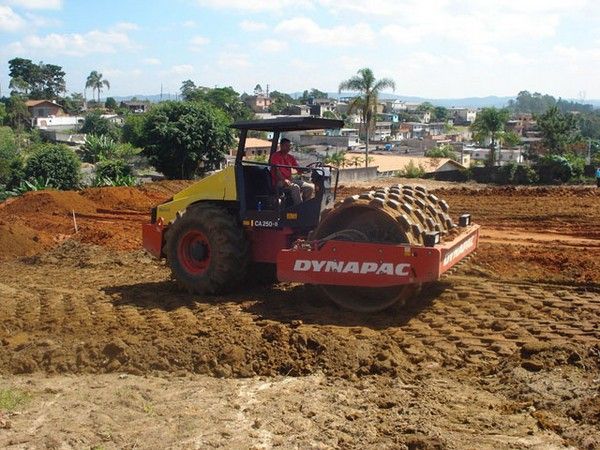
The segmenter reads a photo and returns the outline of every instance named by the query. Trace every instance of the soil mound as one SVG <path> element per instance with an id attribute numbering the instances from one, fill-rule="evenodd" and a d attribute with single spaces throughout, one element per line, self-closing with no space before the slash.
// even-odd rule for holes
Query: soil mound
<path id="1" fill-rule="evenodd" d="M 77 213 L 90 213 L 95 212 L 96 206 L 93 201 L 88 200 L 76 191 L 63 191 L 45 190 L 43 191 L 28 192 L 11 202 L 1 210 L 3 214 L 23 215 L 21 216 L 44 214 L 57 215 L 70 213 L 74 210 Z"/>
<path id="2" fill-rule="evenodd" d="M 6 257 L 25 256 L 32 255 L 42 250 L 47 246 L 48 242 L 40 236 L 40 234 L 34 230 L 21 224 L 16 223 L 8 224 L 0 221 L 0 247 L 2 250 L 0 257 Z"/>

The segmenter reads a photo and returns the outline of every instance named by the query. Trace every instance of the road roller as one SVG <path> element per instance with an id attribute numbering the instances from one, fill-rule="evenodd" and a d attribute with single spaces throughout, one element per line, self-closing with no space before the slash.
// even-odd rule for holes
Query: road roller
<path id="1" fill-rule="evenodd" d="M 318 285 L 327 298 L 343 308 L 359 312 L 378 312 L 415 297 L 426 283 L 433 282 L 477 249 L 480 227 L 472 222 L 469 214 L 462 213 L 452 218 L 448 203 L 419 185 L 393 185 L 340 199 L 338 195 L 339 170 L 319 161 L 304 166 L 273 164 L 246 157 L 246 143 L 249 131 L 266 132 L 272 134 L 270 156 L 276 152 L 280 138 L 294 132 L 310 130 L 335 130 L 344 126 L 341 120 L 306 117 L 285 117 L 235 122 L 232 127 L 240 131 L 235 163 L 199 180 L 152 209 L 150 221 L 142 226 L 143 247 L 156 258 L 166 258 L 174 277 L 182 288 L 192 293 L 218 295 L 239 289 L 256 267 L 271 268 L 279 281 Z M 276 185 L 273 171 L 282 168 L 297 171 L 314 184 L 314 196 L 299 203 L 294 201 L 288 189 Z"/>

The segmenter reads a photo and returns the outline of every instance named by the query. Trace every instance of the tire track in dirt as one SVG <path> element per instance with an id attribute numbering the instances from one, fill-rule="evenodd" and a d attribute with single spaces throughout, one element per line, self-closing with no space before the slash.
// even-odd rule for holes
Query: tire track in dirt
<path id="1" fill-rule="evenodd" d="M 68 372 L 93 372 L 163 370 L 175 371 L 182 370 L 224 376 L 270 375 L 276 373 L 308 374 L 320 370 L 325 373 L 351 376 L 372 373 L 399 373 L 405 370 L 418 370 L 425 366 L 456 367 L 496 364 L 530 343 L 588 348 L 600 341 L 600 288 L 487 280 L 460 272 L 432 286 L 412 305 L 379 315 L 359 315 L 334 308 L 311 287 L 284 284 L 269 288 L 258 288 L 227 300 L 183 294 L 169 281 L 166 267 L 158 267 L 149 274 L 154 280 L 135 283 L 129 281 L 146 266 L 134 258 L 121 262 L 117 280 L 111 267 L 100 264 L 105 250 L 94 249 L 95 268 L 69 266 L 70 279 L 59 280 L 52 272 L 65 272 L 64 268 L 45 264 L 43 274 L 37 280 L 34 274 L 29 285 L 23 285 L 17 273 L 32 269 L 32 265 L 12 261 L 3 290 L 13 293 L 11 300 L 0 305 L 4 331 L 0 331 L 0 340 L 7 351 L 0 358 L 0 370 L 6 373 L 37 370 L 56 370 L 58 366 Z M 12 335 L 22 335 L 20 343 L 11 342 Z M 11 352 L 19 348 L 19 358 L 11 358 Z M 81 280 L 76 289 L 72 289 L 74 279 Z"/>

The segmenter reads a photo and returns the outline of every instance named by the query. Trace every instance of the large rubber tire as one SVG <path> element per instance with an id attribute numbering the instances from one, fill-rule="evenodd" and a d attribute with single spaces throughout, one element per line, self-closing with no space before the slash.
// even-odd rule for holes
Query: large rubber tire
<path id="1" fill-rule="evenodd" d="M 438 231 L 444 236 L 455 226 L 448 215 L 448 206 L 446 202 L 429 193 L 423 186 L 409 186 L 395 185 L 347 198 L 339 202 L 324 217 L 311 237 L 315 239 L 336 239 L 385 243 L 405 243 L 413 245 L 423 244 L 423 238 L 427 232 Z M 371 288 L 347 286 L 321 285 L 320 287 L 332 301 L 342 307 L 353 311 L 370 313 L 384 310 L 398 303 L 403 304 L 420 291 L 420 285 L 415 284 L 383 288 Z"/>
<path id="2" fill-rule="evenodd" d="M 248 265 L 248 244 L 242 227 L 238 220 L 224 208 L 210 204 L 199 204 L 188 208 L 170 227 L 166 236 L 166 250 L 167 258 L 173 274 L 178 283 L 190 293 L 209 294 L 220 294 L 234 290 L 245 278 Z"/>

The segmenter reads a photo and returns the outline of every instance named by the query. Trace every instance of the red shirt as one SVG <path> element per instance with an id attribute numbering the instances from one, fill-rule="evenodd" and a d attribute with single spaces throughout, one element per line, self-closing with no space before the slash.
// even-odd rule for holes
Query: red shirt
<path id="1" fill-rule="evenodd" d="M 286 154 L 281 153 L 281 151 L 277 151 L 272 155 L 270 163 L 276 165 L 299 166 L 296 160 L 290 153 Z M 271 171 L 273 182 L 275 185 L 278 180 L 277 173 L 278 171 L 280 175 L 279 180 L 291 180 L 292 170 L 291 168 L 283 167 L 273 167 Z"/>

